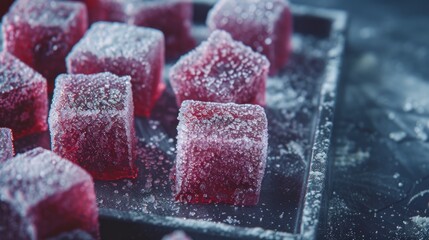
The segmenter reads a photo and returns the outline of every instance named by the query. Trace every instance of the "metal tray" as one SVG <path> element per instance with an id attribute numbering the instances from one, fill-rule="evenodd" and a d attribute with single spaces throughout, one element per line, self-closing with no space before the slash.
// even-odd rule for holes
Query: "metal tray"
<path id="1" fill-rule="evenodd" d="M 140 168 L 139 176 L 136 180 L 100 181 L 95 182 L 100 218 L 102 239 L 158 239 L 175 229 L 183 229 L 194 239 L 315 239 L 322 202 L 325 191 L 324 185 L 328 167 L 327 156 L 333 122 L 337 83 L 344 44 L 344 33 L 347 15 L 343 12 L 293 5 L 294 28 L 293 45 L 293 52 L 289 62 L 279 74 L 269 79 L 267 85 L 267 102 L 266 111 L 269 123 L 269 149 L 266 172 L 263 182 L 259 205 L 252 207 L 231 206 L 219 204 L 205 205 L 192 205 L 173 202 L 172 191 L 171 170 L 174 164 L 178 107 L 175 104 L 174 96 L 169 86 L 157 104 L 150 119 L 136 118 L 135 124 L 138 137 L 138 164 Z M 195 37 L 200 41 L 207 37 L 208 31 L 204 25 L 206 16 L 211 4 L 195 2 L 194 29 Z M 49 148 L 49 136 L 45 133 L 26 139 L 21 139 L 15 143 L 18 152 L 22 152 L 37 145 Z M 168 76 L 169 63 L 164 76 Z"/>

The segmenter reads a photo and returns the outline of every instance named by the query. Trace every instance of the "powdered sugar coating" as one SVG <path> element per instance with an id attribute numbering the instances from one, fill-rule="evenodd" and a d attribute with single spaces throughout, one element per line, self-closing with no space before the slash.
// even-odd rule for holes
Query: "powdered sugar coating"
<path id="1" fill-rule="evenodd" d="M 26 23 L 32 26 L 36 27 L 41 25 L 46 26 L 66 27 L 70 27 L 70 23 L 79 15 L 83 5 L 69 2 L 61 2 L 38 0 L 19 0 L 11 7 L 10 14 L 4 18 L 12 23 Z"/>
<path id="2" fill-rule="evenodd" d="M 106 20 L 126 23 L 139 26 L 149 27 L 161 30 L 165 36 L 165 40 L 167 58 L 171 59 L 179 56 L 185 52 L 191 49 L 195 46 L 195 40 L 191 37 L 192 14 L 192 4 L 190 0 L 159 0 L 155 1 L 147 0 L 101 0 L 101 9 L 106 13 Z"/>
<path id="3" fill-rule="evenodd" d="M 130 77 L 122 77 L 120 78 L 115 75 L 108 73 L 99 73 L 101 74 L 86 75 L 82 74 L 72 75 L 62 74 L 57 79 L 57 87 L 61 93 L 54 95 L 53 106 L 61 105 L 61 109 L 64 110 L 94 113 L 102 113 L 110 111 L 129 111 L 133 107 L 126 101 L 132 98 L 129 96 Z"/>
<path id="4" fill-rule="evenodd" d="M 230 33 L 235 40 L 241 41 L 245 44 L 252 47 L 254 50 L 264 54 L 269 60 L 271 64 L 270 73 L 275 73 L 284 66 L 291 50 L 290 42 L 292 31 L 292 19 L 289 7 L 288 2 L 284 0 L 220 0 L 209 13 L 207 20 L 207 24 L 211 30 L 221 29 Z"/>
<path id="5" fill-rule="evenodd" d="M 0 128 L 0 163 L 1 163 L 14 156 L 14 150 L 12 133 L 11 129 L 7 128 Z"/>
<path id="6" fill-rule="evenodd" d="M 170 71 L 170 81 L 176 95 L 176 99 L 179 106 L 185 100 L 194 100 L 216 102 L 253 103 L 263 105 L 265 104 L 265 89 L 269 66 L 268 60 L 262 55 L 253 51 L 248 47 L 244 45 L 240 42 L 234 41 L 228 33 L 224 31 L 214 31 L 209 38 L 194 50 L 184 56 L 174 65 Z"/>
<path id="7" fill-rule="evenodd" d="M 3 49 L 11 53 L 47 78 L 49 82 L 49 89 L 53 90 L 54 80 L 57 75 L 66 71 L 65 62 L 65 58 L 72 47 L 83 35 L 87 28 L 87 17 L 86 8 L 84 4 L 77 2 L 49 1 L 38 0 L 19 0 L 14 3 L 7 14 L 3 17 L 2 28 L 4 36 Z"/>
<path id="8" fill-rule="evenodd" d="M 164 88 L 161 78 L 164 66 L 164 40 L 162 32 L 154 29 L 133 26 L 119 23 L 98 22 L 93 24 L 85 35 L 73 49 L 67 58 L 67 67 L 69 73 L 80 73 L 89 74 L 103 72 L 110 72 L 120 76 L 130 75 L 131 77 L 135 110 L 135 114 L 139 116 L 148 116 L 153 106 Z"/>
<path id="9" fill-rule="evenodd" d="M 159 48 L 159 45 L 163 45 L 163 35 L 161 31 L 154 29 L 134 26 L 120 23 L 102 22 L 94 23 L 85 35 L 73 49 L 73 50 L 70 54 L 70 59 L 74 55 L 81 52 L 90 53 L 98 57 L 116 57 L 133 58 L 143 60 L 141 55 L 151 57 L 158 54 L 156 51 L 152 51 L 152 48 Z"/>
<path id="10" fill-rule="evenodd" d="M 134 165 L 135 147 L 135 135 L 130 77 L 119 77 L 110 73 L 102 73 L 98 74 L 86 75 L 81 74 L 73 75 L 61 75 L 57 78 L 52 105 L 49 118 L 49 123 L 53 151 L 65 158 L 78 164 L 91 173 L 94 178 L 106 180 L 124 178 L 135 178 L 137 173 Z"/>
<path id="11" fill-rule="evenodd" d="M 15 139 L 37 132 L 41 132 L 47 129 L 47 125 L 46 121 L 48 108 L 47 81 L 42 76 L 13 56 L 3 51 L 0 55 L 0 127 L 12 128 Z"/>
<path id="12" fill-rule="evenodd" d="M 3 239 L 44 239 L 58 234 L 62 232 L 80 228 L 91 234 L 94 238 L 98 237 L 98 214 L 92 178 L 83 169 L 47 150 L 37 148 L 19 155 L 3 164 L 0 169 L 0 234 Z"/>
<path id="13" fill-rule="evenodd" d="M 177 141 L 176 172 L 176 200 L 192 203 L 224 203 L 240 205 L 256 205 L 259 199 L 259 194 L 266 163 L 268 139 L 266 115 L 262 107 L 255 105 L 241 105 L 230 103 L 216 103 L 192 101 L 184 101 L 180 109 Z"/>

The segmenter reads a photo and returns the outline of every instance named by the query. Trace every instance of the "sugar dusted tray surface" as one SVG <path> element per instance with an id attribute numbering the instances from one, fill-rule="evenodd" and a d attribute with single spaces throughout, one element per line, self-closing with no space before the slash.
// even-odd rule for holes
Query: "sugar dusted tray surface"
<path id="1" fill-rule="evenodd" d="M 266 173 L 262 185 L 260 203 L 254 207 L 246 207 L 222 205 L 191 205 L 173 202 L 173 183 L 171 176 L 175 158 L 177 116 L 178 112 L 172 91 L 169 86 L 155 108 L 153 116 L 149 119 L 136 119 L 136 129 L 138 137 L 138 164 L 140 168 L 140 174 L 137 180 L 126 180 L 114 182 L 96 182 L 99 206 L 111 214 L 111 210 L 120 216 L 132 218 L 145 215 L 172 217 L 191 219 L 198 220 L 199 224 L 210 223 L 223 223 L 228 225 L 252 228 L 257 227 L 264 229 L 276 231 L 294 233 L 299 222 L 302 206 L 302 198 L 305 188 L 304 184 L 309 165 L 309 161 L 320 96 L 320 90 L 327 61 L 327 55 L 332 43 L 326 40 L 318 41 L 310 37 L 294 36 L 295 48 L 289 64 L 281 73 L 274 77 L 270 77 L 267 84 L 267 105 L 265 109 L 268 120 L 269 143 Z M 196 27 L 194 35 L 202 37 L 207 35 L 205 27 Z M 169 63 L 166 68 L 164 76 L 168 76 Z"/>

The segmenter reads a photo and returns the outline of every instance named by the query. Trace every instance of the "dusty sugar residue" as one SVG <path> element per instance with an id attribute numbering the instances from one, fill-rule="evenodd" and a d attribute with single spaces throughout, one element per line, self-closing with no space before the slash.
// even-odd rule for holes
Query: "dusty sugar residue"
<path id="1" fill-rule="evenodd" d="M 363 148 L 356 148 L 356 144 L 352 141 L 347 139 L 341 139 L 343 140 L 339 140 L 338 145 L 337 144 L 335 155 L 336 155 L 335 162 L 334 161 L 335 166 L 346 168 L 349 167 L 355 167 L 362 164 L 368 160 L 370 156 L 370 149 Z"/>

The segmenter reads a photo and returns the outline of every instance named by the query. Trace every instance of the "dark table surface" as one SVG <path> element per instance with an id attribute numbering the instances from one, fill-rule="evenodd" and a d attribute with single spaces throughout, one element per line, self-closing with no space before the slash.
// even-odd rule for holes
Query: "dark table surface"
<path id="1" fill-rule="evenodd" d="M 350 14 L 348 39 L 337 103 L 335 127 L 331 152 L 332 171 L 330 177 L 330 188 L 326 208 L 325 218 L 320 228 L 320 239 L 429 239 L 429 5 L 429 1 L 360 0 L 356 1 L 332 0 L 297 0 L 293 3 L 313 5 L 346 10 Z"/>

